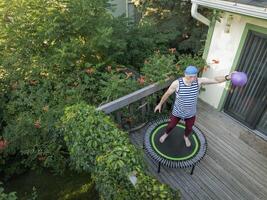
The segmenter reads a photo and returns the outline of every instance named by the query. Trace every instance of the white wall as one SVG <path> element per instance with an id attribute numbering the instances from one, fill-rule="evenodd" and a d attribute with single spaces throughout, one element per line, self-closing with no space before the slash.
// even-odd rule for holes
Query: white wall
<path id="1" fill-rule="evenodd" d="M 203 77 L 212 78 L 216 76 L 223 76 L 231 71 L 232 66 L 234 61 L 237 50 L 238 49 L 242 34 L 245 27 L 246 23 L 252 24 L 264 27 L 267 27 L 267 20 L 263 20 L 239 15 L 232 14 L 233 18 L 229 29 L 229 33 L 227 33 L 227 19 L 230 13 L 225 13 L 221 21 L 222 22 L 216 22 L 211 42 L 207 58 L 207 63 L 211 63 L 213 59 L 219 60 L 219 64 L 210 64 L 210 68 L 205 72 L 203 73 Z M 226 84 L 224 83 L 213 85 L 207 85 L 203 87 L 207 90 L 200 92 L 200 98 L 217 109 L 221 98 Z"/>

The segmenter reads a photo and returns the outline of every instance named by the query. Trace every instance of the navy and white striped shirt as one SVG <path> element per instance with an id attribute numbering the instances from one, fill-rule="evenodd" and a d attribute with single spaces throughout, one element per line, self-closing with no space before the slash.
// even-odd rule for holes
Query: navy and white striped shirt
<path id="1" fill-rule="evenodd" d="M 175 101 L 172 112 L 173 115 L 175 116 L 183 119 L 192 117 L 196 115 L 196 110 L 197 100 L 199 92 L 199 88 L 198 81 L 196 80 L 192 82 L 190 86 L 185 85 L 182 77 L 178 79 L 179 83 L 179 87 L 177 87 L 175 94 L 176 94 Z"/>

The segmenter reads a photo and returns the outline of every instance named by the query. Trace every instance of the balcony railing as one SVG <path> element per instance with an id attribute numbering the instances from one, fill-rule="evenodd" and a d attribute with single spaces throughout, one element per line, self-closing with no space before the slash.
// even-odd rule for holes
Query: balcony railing
<path id="1" fill-rule="evenodd" d="M 96 109 L 102 111 L 111 116 L 117 123 L 119 127 L 123 129 L 128 131 L 132 131 L 141 127 L 145 125 L 154 115 L 154 108 L 159 101 L 162 95 L 172 82 L 174 80 L 167 80 L 163 83 L 156 83 L 145 87 L 141 89 L 120 98 L 113 101 L 100 106 Z M 167 114 L 170 110 L 171 106 L 170 99 L 163 104 L 163 110 L 161 114 Z"/>

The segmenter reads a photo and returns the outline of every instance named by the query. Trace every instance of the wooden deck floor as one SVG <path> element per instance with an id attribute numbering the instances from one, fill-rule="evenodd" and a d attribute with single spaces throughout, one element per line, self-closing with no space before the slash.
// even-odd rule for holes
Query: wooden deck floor
<path id="1" fill-rule="evenodd" d="M 240 135 L 248 134 L 248 130 L 225 114 L 217 111 L 205 103 L 200 101 L 198 107 L 198 112 L 196 126 L 202 130 L 206 136 L 208 143 L 208 149 L 205 158 L 196 166 L 193 176 L 190 175 L 190 169 L 173 169 L 165 167 L 161 167 L 161 172 L 157 174 L 157 164 L 145 155 L 145 159 L 148 165 L 149 172 L 160 181 L 169 185 L 173 188 L 181 189 L 182 199 L 205 200 L 210 199 L 221 200 L 233 199 L 240 200 L 247 199 L 247 200 L 258 199 L 267 200 L 267 158 L 263 155 L 259 153 L 253 148 L 240 139 Z M 142 148 L 143 137 L 145 132 L 145 127 L 137 132 L 131 133 L 130 135 L 132 143 L 139 148 Z"/>

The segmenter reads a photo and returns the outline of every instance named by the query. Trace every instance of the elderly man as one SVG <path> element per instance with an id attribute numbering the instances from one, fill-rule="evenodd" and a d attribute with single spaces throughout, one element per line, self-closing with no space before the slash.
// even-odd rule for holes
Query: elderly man
<path id="1" fill-rule="evenodd" d="M 192 131 L 192 128 L 194 124 L 195 120 L 197 102 L 200 86 L 206 84 L 215 84 L 224 82 L 231 79 L 231 75 L 221 76 L 215 77 L 214 79 L 204 78 L 197 78 L 198 70 L 195 66 L 188 66 L 184 71 L 185 76 L 177 79 L 173 82 L 165 93 L 162 97 L 160 102 L 155 108 L 154 112 L 158 111 L 161 112 L 161 108 L 163 104 L 168 98 L 172 94 L 175 92 L 176 96 L 172 112 L 170 118 L 170 120 L 164 134 L 160 138 L 160 142 L 163 143 L 168 136 L 169 132 L 173 129 L 180 120 L 180 119 L 184 119 L 186 126 L 184 136 L 186 147 L 190 147 L 191 143 L 188 137 Z"/>

